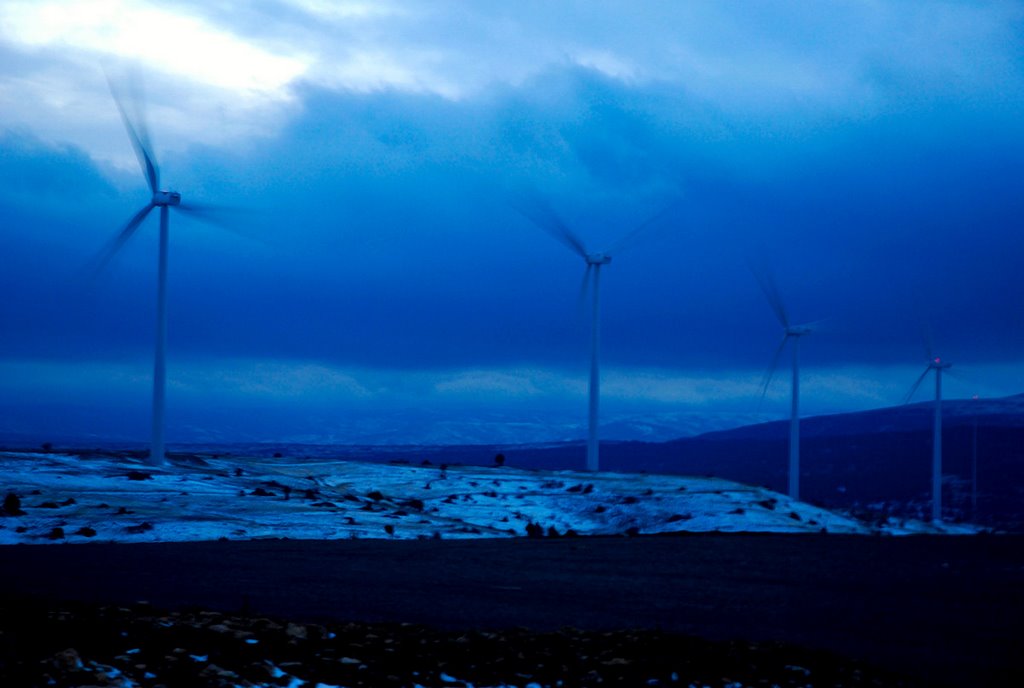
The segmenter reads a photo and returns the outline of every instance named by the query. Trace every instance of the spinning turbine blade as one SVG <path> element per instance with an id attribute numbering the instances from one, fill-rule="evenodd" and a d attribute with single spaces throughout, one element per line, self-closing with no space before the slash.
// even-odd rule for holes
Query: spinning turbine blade
<path id="1" fill-rule="evenodd" d="M 135 152 L 145 176 L 151 192 L 156 193 L 159 188 L 159 171 L 154 161 L 154 157 L 150 152 L 151 147 L 147 129 L 139 107 L 136 108 L 139 121 L 138 128 L 134 125 L 126 110 L 122 101 L 108 74 L 108 85 L 129 135 Z M 139 100 L 137 93 L 135 101 Z"/>
<path id="2" fill-rule="evenodd" d="M 252 215 L 252 210 L 248 208 L 218 205 L 205 204 L 189 202 L 173 206 L 174 210 L 181 212 L 190 218 L 229 233 L 238 238 L 265 246 L 269 246 L 269 242 L 263 237 L 254 232 L 244 230 L 239 228 L 239 215 Z"/>
<path id="3" fill-rule="evenodd" d="M 223 206 L 218 206 L 206 204 L 191 203 L 181 203 L 173 208 L 193 219 L 233 233 L 244 238 L 244 233 L 238 231 L 232 222 L 231 215 L 235 213 L 236 209 Z"/>
<path id="4" fill-rule="evenodd" d="M 202 203 L 190 202 L 186 203 L 182 202 L 175 206 L 175 209 L 179 210 L 201 220 L 206 220 L 213 223 L 217 223 L 225 219 L 229 213 L 236 211 L 236 208 L 225 206 Z"/>
<path id="5" fill-rule="evenodd" d="M 931 327 L 929 321 L 923 318 L 920 324 L 920 333 L 923 345 L 925 349 L 928 360 L 931 361 L 934 359 L 934 340 Z"/>
<path id="6" fill-rule="evenodd" d="M 908 404 L 932 368 L 930 366 L 925 369 L 923 373 L 919 376 L 906 395 L 904 399 L 904 404 Z"/>
<path id="7" fill-rule="evenodd" d="M 612 245 L 606 252 L 609 255 L 617 255 L 623 251 L 640 243 L 653 233 L 653 229 L 657 229 L 660 221 L 681 204 L 681 201 L 676 200 L 669 204 L 643 222 L 630 232 Z M 664 224 L 660 226 L 664 230 Z"/>
<path id="8" fill-rule="evenodd" d="M 557 215 L 542 199 L 534 197 L 522 197 L 513 206 L 523 215 L 541 229 L 582 257 L 587 258 L 587 251 L 582 241 Z"/>
<path id="9" fill-rule="evenodd" d="M 799 324 L 798 327 L 809 330 L 813 332 L 817 332 L 821 330 L 823 325 L 832 321 L 833 317 L 824 318 L 806 323 Z"/>
<path id="10" fill-rule="evenodd" d="M 100 252 L 94 260 L 90 273 L 93 278 L 100 273 L 131 237 L 155 205 L 150 203 L 135 214 L 126 225 Z"/>
<path id="11" fill-rule="evenodd" d="M 581 317 L 586 305 L 586 299 L 590 284 L 590 280 L 593 272 L 593 265 L 588 263 L 584 272 L 583 278 L 580 285 L 577 302 L 577 312 Z"/>
<path id="12" fill-rule="evenodd" d="M 780 323 L 783 327 L 788 329 L 790 325 L 787 313 L 772 273 L 767 266 L 761 266 L 760 269 L 751 263 L 750 269 L 753 273 L 775 314 Z"/>
<path id="13" fill-rule="evenodd" d="M 766 396 L 767 391 L 772 380 L 785 346 L 788 340 L 788 335 L 784 335 L 771 360 L 770 366 L 765 375 L 762 390 L 761 398 L 759 403 L 763 401 Z"/>

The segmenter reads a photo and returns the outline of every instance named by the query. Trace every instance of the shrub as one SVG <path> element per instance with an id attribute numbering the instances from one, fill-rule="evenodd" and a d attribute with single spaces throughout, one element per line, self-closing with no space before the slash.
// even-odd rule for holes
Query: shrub
<path id="1" fill-rule="evenodd" d="M 13 492 L 7 494 L 3 502 L 3 510 L 7 515 L 16 516 L 24 515 L 25 513 L 21 508 L 21 499 Z"/>

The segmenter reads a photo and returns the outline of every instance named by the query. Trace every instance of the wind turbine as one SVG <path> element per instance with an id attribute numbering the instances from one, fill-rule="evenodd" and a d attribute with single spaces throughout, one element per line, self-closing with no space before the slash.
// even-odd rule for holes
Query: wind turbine
<path id="1" fill-rule="evenodd" d="M 160 188 L 160 171 L 153 153 L 145 120 L 138 105 L 139 97 L 135 94 L 136 111 L 134 123 L 113 85 L 108 77 L 108 84 L 134 149 L 151 195 L 149 202 L 133 215 L 121 231 L 105 246 L 96 259 L 93 275 L 103 269 L 132 236 L 154 208 L 160 208 L 156 331 L 153 376 L 152 431 L 149 464 L 158 466 L 165 463 L 166 332 L 167 328 L 166 297 L 169 211 L 172 207 L 202 219 L 209 207 L 182 204 L 180 192 Z"/>
<path id="2" fill-rule="evenodd" d="M 546 203 L 537 198 L 529 198 L 518 204 L 518 210 L 535 224 L 584 260 L 586 266 L 581 286 L 579 299 L 582 305 L 592 282 L 591 360 L 589 383 L 588 431 L 586 470 L 599 471 L 599 410 L 600 384 L 599 361 L 600 312 L 600 275 L 602 267 L 610 264 L 613 254 L 635 244 L 642 234 L 677 204 L 671 204 L 638 226 L 604 252 L 589 252 L 580 237 L 571 230 Z"/>
<path id="3" fill-rule="evenodd" d="M 933 429 L 932 486 L 932 521 L 937 522 L 941 521 L 942 515 L 941 495 L 942 479 L 942 373 L 951 367 L 952 363 L 944 361 L 938 357 L 931 357 L 926 368 L 917 379 L 906 396 L 904 403 L 908 403 L 929 373 L 935 370 L 935 397 Z"/>
<path id="4" fill-rule="evenodd" d="M 764 380 L 761 398 L 765 397 L 786 344 L 792 340 L 792 369 L 788 475 L 788 495 L 794 499 L 799 499 L 800 456 L 799 393 L 799 348 L 800 338 L 814 331 L 813 323 L 798 325 L 791 324 L 779 291 L 770 272 L 753 270 L 755 276 L 783 329 L 783 337 L 775 352 Z"/>

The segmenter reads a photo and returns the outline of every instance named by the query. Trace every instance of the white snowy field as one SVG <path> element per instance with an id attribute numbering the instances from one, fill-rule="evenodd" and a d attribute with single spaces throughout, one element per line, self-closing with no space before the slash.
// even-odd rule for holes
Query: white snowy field
<path id="1" fill-rule="evenodd" d="M 0 511 L 0 544 L 82 542 L 156 542 L 267 538 L 318 539 L 361 538 L 465 538 L 526 536 L 528 523 L 538 524 L 546 536 L 551 528 L 561 536 L 570 530 L 579 535 L 647 534 L 677 532 L 882 533 L 893 534 L 976 532 L 972 527 L 907 522 L 878 527 L 759 488 L 719 479 L 660 475 L 523 470 L 509 467 L 440 466 L 228 457 L 181 460 L 155 470 L 137 459 L 115 456 L 79 456 L 43 453 L 0 453 L 0 496 L 8 497 Z"/>

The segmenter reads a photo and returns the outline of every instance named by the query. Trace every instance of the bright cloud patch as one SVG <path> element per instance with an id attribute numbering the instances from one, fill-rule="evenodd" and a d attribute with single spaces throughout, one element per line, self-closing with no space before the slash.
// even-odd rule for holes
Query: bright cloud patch
<path id="1" fill-rule="evenodd" d="M 0 7 L 0 25 L 9 39 L 31 47 L 70 47 L 92 51 L 105 55 L 141 61 L 157 69 L 183 75 L 209 85 L 240 91 L 278 92 L 305 71 L 308 62 L 302 57 L 274 54 L 192 16 L 166 10 L 157 6 L 113 0 L 96 2 L 9 2 Z"/>
<path id="2" fill-rule="evenodd" d="M 356 19 L 366 19 L 396 15 L 403 13 L 398 7 L 392 6 L 382 0 L 371 2 L 331 0 L 287 0 L 289 4 L 320 19 L 338 21 Z"/>

